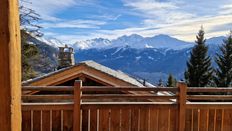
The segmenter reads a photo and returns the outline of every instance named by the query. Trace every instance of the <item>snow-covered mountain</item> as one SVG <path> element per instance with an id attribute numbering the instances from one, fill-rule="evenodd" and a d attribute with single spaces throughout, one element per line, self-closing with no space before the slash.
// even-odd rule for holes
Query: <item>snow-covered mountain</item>
<path id="1" fill-rule="evenodd" d="M 55 38 L 51 38 L 39 37 L 35 37 L 36 39 L 47 44 L 48 45 L 56 48 L 65 46 L 65 43 L 64 43 L 59 40 Z"/>
<path id="2" fill-rule="evenodd" d="M 167 35 L 159 35 L 152 37 L 143 37 L 135 34 L 128 36 L 122 36 L 116 39 L 111 40 L 100 38 L 89 40 L 76 42 L 73 46 L 75 49 L 75 58 L 77 63 L 81 61 L 88 60 L 93 60 L 99 63 L 107 66 L 111 68 L 125 72 L 129 74 L 143 78 L 155 83 L 161 78 L 165 80 L 170 73 L 174 75 L 178 79 L 183 79 L 184 70 L 186 69 L 186 62 L 189 56 L 191 49 L 194 45 L 193 43 L 182 41 L 171 37 Z M 224 36 L 207 39 L 207 44 L 209 47 L 209 54 L 212 58 L 216 55 L 214 54 L 219 51 L 219 45 L 223 43 Z M 34 41 L 32 42 L 37 43 L 38 46 L 45 43 L 50 47 L 52 46 L 54 47 L 65 46 L 62 42 L 57 41 L 53 39 L 45 39 L 41 38 L 41 42 Z M 46 50 L 49 48 L 42 47 Z M 215 65 L 215 63 L 212 64 Z"/>
<path id="3" fill-rule="evenodd" d="M 112 48 L 119 47 L 124 47 L 129 46 L 129 47 L 138 49 L 145 48 L 167 49 L 171 49 L 178 50 L 191 47 L 194 45 L 192 43 L 179 40 L 175 38 L 171 37 L 167 35 L 159 35 L 152 37 L 143 37 L 139 35 L 135 34 L 133 34 L 128 36 L 126 35 L 122 36 L 116 39 L 110 40 L 101 38 L 83 41 L 79 41 L 73 44 L 73 47 L 76 49 L 89 49 L 93 48 L 102 49 Z"/>
<path id="4" fill-rule="evenodd" d="M 110 46 L 111 45 L 112 45 L 111 41 L 107 39 L 100 38 L 96 38 L 96 39 L 81 41 L 79 41 L 77 42 L 72 45 L 74 47 L 72 48 L 79 49 L 83 49 L 98 48 L 105 48 Z"/>

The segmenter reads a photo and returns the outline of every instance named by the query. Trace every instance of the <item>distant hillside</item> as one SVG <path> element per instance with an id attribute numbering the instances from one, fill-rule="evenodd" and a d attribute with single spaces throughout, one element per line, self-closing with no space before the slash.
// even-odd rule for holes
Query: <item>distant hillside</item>
<path id="1" fill-rule="evenodd" d="M 49 45 L 49 44 L 39 40 L 39 39 L 28 34 L 28 42 L 29 44 L 33 44 L 37 46 L 39 50 L 39 56 L 36 58 L 30 60 L 30 66 L 31 64 L 33 68 L 38 74 L 39 75 L 45 74 L 49 72 L 54 71 L 54 70 L 57 66 L 57 57 L 58 49 L 54 47 Z"/>
<path id="2" fill-rule="evenodd" d="M 186 68 L 186 62 L 189 56 L 191 49 L 194 45 L 194 43 L 185 42 L 171 37 L 166 35 L 160 35 L 152 37 L 147 38 L 137 35 L 132 35 L 130 36 L 123 36 L 111 41 L 106 39 L 100 38 L 86 41 L 82 41 L 81 44 L 77 42 L 73 46 L 75 49 L 75 58 L 77 63 L 81 61 L 88 60 L 93 60 L 99 63 L 114 69 L 122 71 L 140 78 L 143 78 L 151 82 L 156 83 L 160 78 L 166 81 L 168 74 L 172 74 L 178 79 L 184 79 L 183 75 Z M 37 71 L 41 73 L 46 73 L 54 70 L 57 65 L 56 56 L 59 46 L 63 46 L 64 44 L 58 40 L 54 39 L 50 39 L 38 38 L 30 37 L 30 42 L 37 45 L 39 47 L 42 60 L 36 61 L 31 61 Z M 209 53 L 212 58 L 214 57 L 216 52 L 218 52 L 218 47 L 222 42 L 222 40 L 226 38 L 222 36 L 220 37 L 216 37 L 206 40 L 209 47 Z"/>
<path id="3" fill-rule="evenodd" d="M 193 44 L 188 42 L 182 41 L 175 38 L 171 37 L 167 35 L 159 35 L 152 37 L 143 37 L 139 35 L 135 34 L 128 36 L 125 35 L 113 40 L 111 40 L 100 38 L 89 40 L 83 41 L 79 41 L 73 44 L 73 47 L 76 49 L 92 49 L 90 48 L 105 49 L 109 48 L 122 47 L 129 46 L 129 47 L 138 49 L 145 48 L 161 48 L 177 50 L 193 46 Z"/>
<path id="4" fill-rule="evenodd" d="M 168 74 L 172 73 L 178 80 L 185 78 L 183 75 L 186 68 L 186 62 L 190 54 L 192 48 L 194 44 L 188 47 L 188 44 L 184 44 L 180 43 L 180 47 L 175 47 L 177 48 L 172 48 L 172 41 L 167 41 L 172 38 L 166 36 L 162 36 L 162 41 L 167 43 L 161 43 L 164 45 L 171 45 L 166 48 L 156 48 L 152 47 L 148 48 L 134 48 L 127 45 L 119 47 L 105 48 L 77 49 L 75 54 L 76 62 L 90 59 L 112 68 L 117 70 L 121 70 L 125 72 L 148 80 L 151 82 L 156 83 L 160 78 L 166 81 Z M 215 54 L 219 50 L 219 46 L 222 42 L 225 37 L 215 37 L 207 40 L 207 44 L 209 47 L 209 54 L 212 58 L 213 62 Z M 153 40 L 159 43 L 153 42 L 149 45 L 159 45 L 161 40 Z M 174 43 L 175 46 L 178 46 L 177 43 Z M 181 47 L 182 45 L 187 47 Z M 214 61 L 213 63 L 214 67 L 215 65 Z M 126 43 L 130 43 L 125 41 L 124 41 Z M 155 39 L 155 37 L 152 38 Z M 179 40 L 174 40 L 177 41 Z"/>

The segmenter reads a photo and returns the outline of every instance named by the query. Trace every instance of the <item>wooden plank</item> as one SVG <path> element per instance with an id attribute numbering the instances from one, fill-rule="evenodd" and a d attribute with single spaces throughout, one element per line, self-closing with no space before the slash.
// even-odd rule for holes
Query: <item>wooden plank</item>
<path id="1" fill-rule="evenodd" d="M 216 87 L 206 87 L 208 88 L 202 87 L 188 87 L 187 92 L 211 92 L 215 93 L 222 92 L 232 92 L 232 88 L 224 87 L 225 88 L 222 87 L 218 88 L 220 87 L 214 88 Z"/>
<path id="2" fill-rule="evenodd" d="M 0 46 L 0 74 L 1 72 L 0 79 L 0 103 L 1 107 L 0 110 L 0 129 L 3 131 L 21 131 L 21 94 L 21 46 L 19 21 L 18 4 L 18 0 L 0 0 L 0 41 L 1 39 Z"/>
<path id="3" fill-rule="evenodd" d="M 217 131 L 215 129 L 216 123 L 217 125 L 216 120 L 216 109 L 210 109 L 209 112 L 209 125 L 208 130 L 211 131 Z"/>
<path id="4" fill-rule="evenodd" d="M 89 118 L 89 110 L 82 110 L 82 131 L 88 131 L 89 124 L 89 120 L 88 122 Z"/>
<path id="5" fill-rule="evenodd" d="M 152 108 L 151 106 L 150 111 L 150 131 L 160 131 L 158 130 L 159 124 L 158 126 L 159 116 L 159 110 L 156 108 Z"/>
<path id="6" fill-rule="evenodd" d="M 31 104 L 25 105 L 23 105 L 22 108 L 23 111 L 38 110 L 36 111 L 40 110 L 38 111 L 43 110 L 73 110 L 73 104 L 58 104 L 57 106 L 57 103 L 53 103 L 53 105 L 48 105 L 44 103 L 41 104 L 41 103 L 37 105 L 35 104 L 29 103 Z"/>
<path id="7" fill-rule="evenodd" d="M 190 102 L 192 103 L 188 103 L 186 106 L 187 109 L 232 109 L 232 104 L 231 102 L 227 103 L 229 102 Z"/>
<path id="8" fill-rule="evenodd" d="M 81 99 L 163 99 L 167 100 L 172 99 L 176 99 L 177 97 L 176 95 L 170 96 L 167 95 L 167 96 L 150 95 L 146 94 L 135 94 L 137 95 L 133 94 L 85 94 L 81 96 Z"/>
<path id="9" fill-rule="evenodd" d="M 50 116 L 50 111 L 42 111 L 42 131 L 50 131 L 51 128 L 50 123 L 51 125 Z"/>
<path id="10" fill-rule="evenodd" d="M 131 127 L 131 131 L 138 131 L 139 119 L 139 108 L 131 108 L 131 125 L 130 123 Z"/>
<path id="11" fill-rule="evenodd" d="M 179 93 L 179 99 L 178 97 L 177 102 L 179 105 L 178 117 L 176 117 L 180 120 L 178 120 L 179 124 L 178 122 L 178 127 L 179 131 L 184 131 L 185 129 L 185 115 L 186 115 L 185 113 L 186 109 L 186 105 L 187 85 L 185 83 L 181 82 L 178 83 Z"/>
<path id="12" fill-rule="evenodd" d="M 78 80 L 76 82 L 75 80 L 74 87 L 74 102 L 73 117 L 73 130 L 76 131 L 80 131 L 81 125 L 81 96 L 82 94 L 80 90 L 82 86 L 82 82 Z"/>
<path id="13" fill-rule="evenodd" d="M 162 91 L 166 91 L 175 92 L 179 90 L 178 88 L 162 87 L 155 87 L 157 88 L 152 87 L 148 88 L 150 87 L 143 88 L 145 87 L 132 87 L 124 86 L 120 87 L 108 86 L 83 86 L 81 89 L 81 91 L 85 92 L 86 91 L 105 91 L 103 92 L 107 91 L 105 92 L 113 91 L 111 92 L 122 91 L 155 91 L 153 92 Z"/>
<path id="14" fill-rule="evenodd" d="M 109 111 L 111 110 L 107 109 L 100 109 L 99 112 L 99 131 L 108 131 L 110 127 L 109 124 Z"/>
<path id="15" fill-rule="evenodd" d="M 232 95 L 188 95 L 187 98 L 189 100 L 211 100 L 209 101 L 218 100 L 232 100 Z"/>
<path id="16" fill-rule="evenodd" d="M 69 111 L 65 110 L 67 111 L 63 111 L 63 127 L 64 131 L 72 131 L 73 129 L 73 111 Z"/>
<path id="17" fill-rule="evenodd" d="M 178 110 L 176 109 L 170 109 L 170 122 L 169 131 L 176 131 L 179 129 L 177 128 L 178 122 L 176 120 L 178 119 L 176 119 L 178 112 Z"/>
<path id="18" fill-rule="evenodd" d="M 41 124 L 42 119 L 41 121 L 42 117 L 42 111 L 33 111 L 33 131 L 41 131 L 42 127 L 41 129 L 42 125 L 42 122 Z"/>
<path id="19" fill-rule="evenodd" d="M 208 116 L 209 118 L 209 113 L 208 115 L 209 111 L 208 109 L 201 109 L 200 112 L 199 125 L 200 131 L 208 131 L 209 120 Z"/>
<path id="20" fill-rule="evenodd" d="M 61 130 L 61 111 L 59 110 L 55 110 L 53 111 L 52 112 L 52 131 L 56 131 Z"/>
<path id="21" fill-rule="evenodd" d="M 223 131 L 231 131 L 232 129 L 232 110 L 228 109 L 227 109 L 225 110 L 224 111 L 224 118 L 223 122 L 224 120 L 223 127 Z"/>
<path id="22" fill-rule="evenodd" d="M 199 131 L 199 117 L 198 119 L 199 115 L 199 109 L 193 109 L 193 123 L 192 121 L 193 127 L 193 131 Z"/>
<path id="23" fill-rule="evenodd" d="M 159 131 L 168 131 L 169 127 L 168 128 L 169 124 L 168 121 L 169 123 L 169 116 L 170 118 L 169 113 L 169 109 L 160 109 L 159 112 L 159 123 L 158 121 L 159 127 Z"/>
<path id="24" fill-rule="evenodd" d="M 23 95 L 22 98 L 23 101 L 32 101 L 30 100 L 36 101 L 51 100 L 63 100 L 72 99 L 75 97 L 72 95 Z"/>
<path id="25" fill-rule="evenodd" d="M 216 112 L 216 126 L 215 129 L 216 127 L 215 131 L 221 131 L 222 125 L 222 109 L 217 109 Z"/>
<path id="26" fill-rule="evenodd" d="M 111 109 L 111 112 L 110 117 L 111 115 L 110 119 L 111 117 L 110 122 L 110 131 L 120 131 L 120 117 L 122 117 L 124 116 L 120 114 L 120 109 Z M 122 124 L 124 124 L 123 121 Z M 128 124 L 127 122 L 126 124 Z"/>
<path id="27" fill-rule="evenodd" d="M 22 114 L 22 131 L 31 131 L 31 123 L 32 125 L 31 121 L 32 123 L 31 118 L 31 111 L 23 111 Z"/>
<path id="28" fill-rule="evenodd" d="M 98 122 L 97 115 L 97 109 L 90 109 L 90 131 L 97 131 L 97 120 Z"/>
<path id="29" fill-rule="evenodd" d="M 157 108 L 168 109 L 172 108 L 172 109 L 176 108 L 177 110 L 177 104 L 172 102 L 157 102 L 159 103 L 155 102 L 154 103 L 152 102 L 83 102 L 81 105 L 81 109 L 96 109 L 117 108 L 121 107 L 130 109 L 132 105 L 134 109 L 135 108 L 140 108 L 142 106 Z"/>
<path id="30" fill-rule="evenodd" d="M 74 91 L 74 87 L 72 86 L 22 86 L 22 91 Z"/>
<path id="31" fill-rule="evenodd" d="M 130 123 L 131 117 L 131 109 L 121 109 L 121 130 L 119 131 L 129 131 L 131 127 Z"/>
<path id="32" fill-rule="evenodd" d="M 149 121 L 149 107 L 148 109 L 145 105 L 145 107 L 140 108 L 140 114 L 139 112 L 140 116 L 139 119 L 140 129 L 138 130 L 143 131 L 148 131 L 148 129 L 149 123 L 148 125 Z"/>
<path id="33" fill-rule="evenodd" d="M 192 116 L 193 118 L 192 113 L 192 109 L 187 109 L 186 112 L 186 118 L 185 127 L 185 131 L 192 131 Z"/>

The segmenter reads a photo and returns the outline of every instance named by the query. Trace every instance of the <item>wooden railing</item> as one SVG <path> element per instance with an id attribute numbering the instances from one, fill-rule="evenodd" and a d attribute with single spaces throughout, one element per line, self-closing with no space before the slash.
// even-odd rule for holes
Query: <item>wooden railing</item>
<path id="1" fill-rule="evenodd" d="M 77 131 L 149 131 L 227 131 L 232 130 L 232 103 L 228 101 L 232 99 L 232 98 L 229 92 L 232 92 L 232 88 L 187 88 L 184 83 L 179 83 L 176 88 L 156 87 L 158 88 L 130 87 L 94 87 L 82 86 L 81 81 L 76 81 L 73 87 L 23 87 L 23 92 L 36 92 L 40 91 L 39 95 L 23 95 L 22 98 L 23 131 L 59 130 L 66 131 L 72 130 Z M 49 92 L 53 92 L 50 95 Z"/>

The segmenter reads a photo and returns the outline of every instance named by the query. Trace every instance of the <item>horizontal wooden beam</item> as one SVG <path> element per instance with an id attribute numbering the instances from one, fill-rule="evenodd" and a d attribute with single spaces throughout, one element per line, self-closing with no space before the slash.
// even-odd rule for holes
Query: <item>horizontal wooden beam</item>
<path id="1" fill-rule="evenodd" d="M 221 100 L 232 100 L 232 95 L 188 95 L 187 98 L 189 100 L 206 100 L 210 101 Z"/>
<path id="2" fill-rule="evenodd" d="M 81 97 L 81 99 L 97 99 L 95 100 L 100 99 L 167 99 L 165 100 L 170 99 L 176 99 L 177 97 L 176 95 L 170 96 L 151 95 L 141 94 L 136 95 L 132 94 L 83 94 Z"/>
<path id="3" fill-rule="evenodd" d="M 22 89 L 22 91 L 73 91 L 74 89 L 74 87 L 72 86 L 23 86 Z"/>
<path id="4" fill-rule="evenodd" d="M 23 101 L 40 101 L 43 102 L 41 101 L 52 100 L 69 100 L 74 98 L 74 96 L 72 95 L 23 95 L 22 98 Z"/>
<path id="5" fill-rule="evenodd" d="M 159 87 L 161 88 L 151 87 L 127 87 L 129 86 L 122 87 L 118 87 L 106 86 L 96 87 L 92 86 L 94 87 L 90 86 L 85 86 L 81 88 L 81 91 L 153 91 L 155 92 L 160 91 L 164 91 L 177 92 L 178 90 L 178 88 L 167 88 Z"/>
<path id="6" fill-rule="evenodd" d="M 67 102 L 65 103 L 22 103 L 22 110 L 24 111 L 39 110 L 73 110 L 73 102 Z"/>
<path id="7" fill-rule="evenodd" d="M 231 88 L 227 87 L 229 88 L 224 87 L 226 88 L 222 88 L 208 87 L 192 87 L 190 88 L 191 87 L 187 88 L 187 92 L 212 92 L 216 93 L 221 92 L 232 92 L 232 88 L 230 87 Z"/>
<path id="8" fill-rule="evenodd" d="M 191 102 L 189 103 L 186 104 L 186 109 L 232 109 L 232 102 Z"/>
<path id="9" fill-rule="evenodd" d="M 173 103 L 165 104 L 166 103 L 160 104 L 162 103 L 158 104 L 153 103 L 155 104 L 149 103 L 151 104 L 145 103 L 147 104 L 143 103 L 129 103 L 131 102 L 125 103 L 121 103 L 119 102 L 118 104 L 112 103 L 103 104 L 105 103 L 103 102 L 100 103 L 94 103 L 96 104 L 92 103 L 91 104 L 86 103 L 81 105 L 81 109 L 115 109 L 113 108 L 118 109 L 129 109 L 144 108 L 144 106 L 147 108 L 165 109 L 176 109 L 178 108 L 177 104 Z"/>

